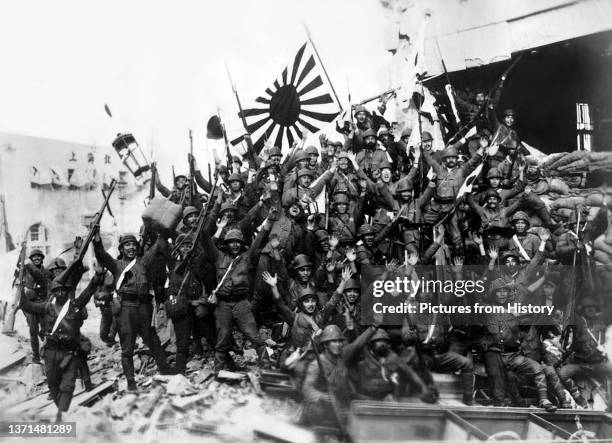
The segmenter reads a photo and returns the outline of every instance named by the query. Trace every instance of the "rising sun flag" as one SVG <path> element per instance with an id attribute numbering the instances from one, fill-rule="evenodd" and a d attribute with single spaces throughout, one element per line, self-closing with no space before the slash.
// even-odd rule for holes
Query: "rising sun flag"
<path id="1" fill-rule="evenodd" d="M 267 140 L 284 151 L 291 147 L 294 141 L 300 139 L 305 131 L 312 133 L 319 131 L 323 125 L 334 120 L 340 111 L 340 107 L 329 93 L 332 87 L 321 77 L 322 68 L 318 62 L 310 42 L 305 42 L 297 52 L 292 63 L 286 67 L 272 85 L 266 89 L 264 94 L 256 98 L 253 107 L 244 110 L 240 117 L 244 116 L 247 123 L 246 129 L 251 135 L 256 152 L 259 153 Z M 240 138 L 232 141 L 232 145 L 241 142 Z"/>

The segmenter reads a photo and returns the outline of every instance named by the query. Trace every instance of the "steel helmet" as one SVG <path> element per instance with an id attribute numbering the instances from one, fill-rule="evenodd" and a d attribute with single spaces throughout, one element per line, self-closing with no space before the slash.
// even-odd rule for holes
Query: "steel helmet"
<path id="1" fill-rule="evenodd" d="M 423 131 L 421 135 L 421 142 L 426 142 L 433 141 L 433 138 L 430 132 L 426 131 Z"/>
<path id="2" fill-rule="evenodd" d="M 319 156 L 319 153 L 316 147 L 311 145 L 307 147 L 306 148 L 304 152 L 309 155 L 314 155 Z"/>
<path id="3" fill-rule="evenodd" d="M 183 210 L 182 219 L 183 217 L 183 219 L 192 214 L 199 214 L 199 213 L 198 209 L 192 206 L 186 206 Z"/>
<path id="4" fill-rule="evenodd" d="M 369 114 L 369 112 L 366 108 L 366 107 L 362 105 L 359 105 L 355 107 L 354 113 L 355 115 L 361 112 L 363 112 L 367 114 Z"/>
<path id="5" fill-rule="evenodd" d="M 501 201 L 501 197 L 499 193 L 496 190 L 490 189 L 486 191 L 483 197 L 485 201 L 491 197 L 495 197 L 499 201 Z"/>
<path id="6" fill-rule="evenodd" d="M 327 342 L 340 340 L 345 341 L 345 337 L 343 336 L 341 331 L 339 327 L 335 324 L 331 324 L 326 326 L 320 336 L 319 341 L 321 344 Z"/>
<path id="7" fill-rule="evenodd" d="M 515 116 L 515 111 L 513 109 L 509 108 L 508 108 L 504 110 L 502 115 L 503 117 L 510 116 Z"/>
<path id="8" fill-rule="evenodd" d="M 511 257 L 513 257 L 518 261 L 520 258 L 518 252 L 515 250 L 508 250 L 502 255 L 502 259 L 504 262 L 507 258 Z"/>
<path id="9" fill-rule="evenodd" d="M 363 137 L 364 139 L 368 137 L 372 136 L 376 138 L 377 138 L 377 135 L 374 129 L 368 129 L 363 133 Z"/>
<path id="10" fill-rule="evenodd" d="M 307 152 L 303 150 L 299 150 L 295 155 L 295 161 L 296 163 L 304 160 L 309 160 L 309 156 Z"/>
<path id="11" fill-rule="evenodd" d="M 305 176 L 309 176 L 312 178 L 314 175 L 314 171 L 308 168 L 303 168 L 298 171 L 297 176 L 299 178 Z"/>
<path id="12" fill-rule="evenodd" d="M 318 302 L 318 296 L 316 291 L 314 287 L 309 286 L 305 287 L 307 288 L 301 289 L 301 290 L 298 296 L 297 301 L 300 303 L 306 299 L 310 297 L 315 298 Z"/>
<path id="13" fill-rule="evenodd" d="M 361 289 L 361 285 L 360 284 L 356 279 L 352 278 L 350 278 L 346 283 L 344 290 L 355 289 L 359 290 Z"/>
<path id="14" fill-rule="evenodd" d="M 458 157 L 458 152 L 456 148 L 452 147 L 448 147 L 442 152 L 441 157 L 443 159 L 449 157 Z"/>
<path id="15" fill-rule="evenodd" d="M 487 175 L 487 179 L 494 178 L 502 178 L 502 176 L 501 174 L 497 168 L 492 168 L 488 171 Z"/>
<path id="16" fill-rule="evenodd" d="M 220 210 L 220 214 L 223 214 L 225 211 L 232 210 L 237 212 L 238 210 L 238 209 L 234 204 L 230 202 L 227 202 L 222 205 Z"/>
<path id="17" fill-rule="evenodd" d="M 51 271 L 55 269 L 64 269 L 68 268 L 64 260 L 58 257 L 52 260 L 51 263 L 47 269 Z"/>
<path id="18" fill-rule="evenodd" d="M 389 335 L 384 329 L 378 328 L 374 334 L 372 335 L 368 341 L 368 343 L 372 343 L 376 341 L 381 340 L 390 341 L 390 337 Z"/>
<path id="19" fill-rule="evenodd" d="M 307 255 L 303 254 L 298 254 L 294 259 L 292 265 L 293 269 L 297 270 L 301 268 L 306 267 L 312 266 L 312 263 L 310 259 Z"/>
<path id="20" fill-rule="evenodd" d="M 243 234 L 240 229 L 234 229 L 231 229 L 225 234 L 224 239 L 225 242 L 236 240 L 241 242 L 244 243 L 244 238 Z"/>
<path id="21" fill-rule="evenodd" d="M 385 160 L 385 161 L 380 162 L 378 166 L 381 170 L 386 168 L 388 169 L 392 169 L 392 165 L 389 161 Z"/>
<path id="22" fill-rule="evenodd" d="M 329 235 L 328 232 L 322 229 L 320 229 L 315 232 L 315 236 L 317 243 L 320 243 L 328 240 L 329 239 Z"/>
<path id="23" fill-rule="evenodd" d="M 242 159 L 240 157 L 236 156 L 232 156 L 232 162 L 237 162 L 242 164 Z"/>
<path id="24" fill-rule="evenodd" d="M 350 202 L 350 200 L 346 194 L 342 193 L 338 193 L 334 195 L 333 200 L 333 204 L 349 204 Z"/>
<path id="25" fill-rule="evenodd" d="M 361 237 L 370 234 L 374 234 L 375 232 L 373 228 L 370 224 L 364 223 L 359 228 L 359 230 L 358 235 Z"/>
<path id="26" fill-rule="evenodd" d="M 138 241 L 136 237 L 132 234 L 123 234 L 125 235 L 121 235 L 119 239 L 119 247 L 120 247 L 130 242 L 138 243 Z"/>
<path id="27" fill-rule="evenodd" d="M 397 182 L 396 189 L 396 193 L 399 193 L 405 191 L 412 191 L 413 189 L 413 182 L 406 177 L 406 178 L 401 179 Z"/>
<path id="28" fill-rule="evenodd" d="M 233 181 L 237 181 L 244 185 L 244 177 L 240 174 L 237 173 L 233 173 L 229 175 L 228 180 L 227 178 L 228 183 Z"/>
<path id="29" fill-rule="evenodd" d="M 511 221 L 513 223 L 517 221 L 522 220 L 529 224 L 529 218 L 527 214 L 525 212 L 521 211 L 518 211 L 512 216 Z"/>
<path id="30" fill-rule="evenodd" d="M 595 307 L 599 309 L 600 305 L 598 300 L 594 297 L 589 295 L 589 296 L 584 297 L 579 303 L 580 310 L 583 310 L 588 307 Z"/>
<path id="31" fill-rule="evenodd" d="M 275 146 L 274 146 L 269 149 L 268 154 L 269 157 L 277 156 L 281 156 L 282 158 L 282 152 L 280 148 Z"/>
<path id="32" fill-rule="evenodd" d="M 45 254 L 39 249 L 33 249 L 30 254 L 29 257 L 30 259 L 35 256 L 38 255 L 42 257 L 44 260 Z"/>

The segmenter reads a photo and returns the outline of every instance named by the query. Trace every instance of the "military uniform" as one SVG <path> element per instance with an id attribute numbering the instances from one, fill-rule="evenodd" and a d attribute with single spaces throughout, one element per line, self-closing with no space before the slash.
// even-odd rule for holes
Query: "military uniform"
<path id="1" fill-rule="evenodd" d="M 41 265 L 37 266 L 32 263 L 25 264 L 24 283 L 25 296 L 32 302 L 43 302 L 47 299 L 48 285 L 53 275 Z M 44 327 L 45 316 L 32 312 L 25 315 L 29 329 L 30 341 L 34 361 L 40 361 L 40 352 L 39 335 Z M 39 249 L 33 249 L 29 257 L 30 259 L 36 255 L 40 255 L 44 258 L 44 254 Z"/>

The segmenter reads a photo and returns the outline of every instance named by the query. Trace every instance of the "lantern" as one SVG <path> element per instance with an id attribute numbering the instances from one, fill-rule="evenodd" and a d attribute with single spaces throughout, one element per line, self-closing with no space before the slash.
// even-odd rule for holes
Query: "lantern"
<path id="1" fill-rule="evenodd" d="M 141 148 L 136 141 L 132 134 L 118 134 L 116 139 L 112 143 L 112 145 L 116 151 L 125 167 L 131 172 L 136 179 L 139 179 L 142 174 L 150 169 L 150 166 Z"/>

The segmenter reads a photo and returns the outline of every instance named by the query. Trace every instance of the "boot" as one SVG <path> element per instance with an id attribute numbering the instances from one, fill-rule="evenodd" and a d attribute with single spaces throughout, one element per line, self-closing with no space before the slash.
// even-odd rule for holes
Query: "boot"
<path id="1" fill-rule="evenodd" d="M 128 390 L 133 391 L 137 390 L 135 381 L 134 368 L 133 357 L 122 357 L 121 360 L 122 365 L 125 377 L 126 377 L 128 385 Z"/>
<path id="2" fill-rule="evenodd" d="M 181 352 L 177 352 L 176 357 L 176 371 L 184 375 L 185 373 L 187 360 L 187 356 L 183 353 Z"/>
<path id="3" fill-rule="evenodd" d="M 557 410 L 557 407 L 553 404 L 547 399 L 541 399 L 539 402 L 539 407 L 543 408 L 547 411 L 545 412 L 553 412 Z"/>
<path id="4" fill-rule="evenodd" d="M 474 377 L 473 372 L 466 372 L 461 374 L 461 378 L 463 390 L 463 403 L 469 406 L 474 405 Z"/>
<path id="5" fill-rule="evenodd" d="M 132 391 L 133 392 L 138 391 L 138 388 L 135 381 L 132 379 L 133 380 L 128 380 L 128 382 L 127 387 L 128 391 Z"/>

